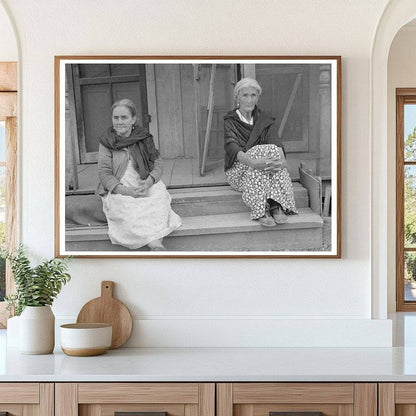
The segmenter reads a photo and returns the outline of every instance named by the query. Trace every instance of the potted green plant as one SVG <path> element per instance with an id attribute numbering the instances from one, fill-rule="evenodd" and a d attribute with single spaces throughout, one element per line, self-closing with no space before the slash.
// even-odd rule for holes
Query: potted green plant
<path id="1" fill-rule="evenodd" d="M 8 251 L 3 248 L 0 252 L 0 256 L 10 261 L 16 288 L 16 293 L 5 297 L 9 310 L 13 311 L 15 315 L 20 316 L 19 321 L 20 332 L 19 339 L 19 349 L 21 353 L 30 354 L 44 354 L 51 353 L 54 348 L 54 339 L 55 319 L 51 307 L 53 302 L 63 287 L 71 278 L 68 272 L 68 258 L 46 260 L 33 268 L 26 254 L 24 247 L 20 245 L 16 250 Z"/>

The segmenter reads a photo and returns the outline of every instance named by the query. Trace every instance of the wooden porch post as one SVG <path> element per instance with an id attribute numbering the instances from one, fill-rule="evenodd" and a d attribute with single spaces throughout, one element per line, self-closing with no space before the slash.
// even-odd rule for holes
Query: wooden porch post
<path id="1" fill-rule="evenodd" d="M 332 176 L 331 173 L 331 80 L 330 65 L 320 65 L 319 84 L 319 92 L 320 114 L 319 147 L 320 153 L 320 157 L 317 161 L 317 175 L 322 176 Z"/>

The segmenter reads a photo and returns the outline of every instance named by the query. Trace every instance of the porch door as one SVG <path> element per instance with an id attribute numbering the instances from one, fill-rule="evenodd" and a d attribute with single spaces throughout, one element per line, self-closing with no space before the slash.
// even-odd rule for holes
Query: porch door
<path id="1" fill-rule="evenodd" d="M 111 114 L 111 107 L 114 102 L 125 97 L 132 100 L 137 109 L 137 120 L 140 125 L 148 127 L 149 121 L 147 101 L 145 64 L 100 64 L 75 64 L 67 65 L 68 80 L 73 83 L 74 98 L 77 123 L 78 147 L 76 156 L 78 164 L 91 163 L 96 163 L 98 159 L 98 138 L 112 125 Z M 73 90 L 69 84 L 69 91 Z"/>
<path id="2" fill-rule="evenodd" d="M 319 117 L 315 117 L 318 113 L 316 112 L 318 103 L 316 99 L 317 95 L 317 91 L 311 91 L 319 85 L 313 80 L 319 79 L 319 65 L 294 65 L 257 64 L 255 67 L 256 78 L 262 87 L 263 91 L 259 101 L 259 107 L 271 112 L 275 116 L 281 139 L 287 153 L 296 152 L 310 152 L 310 143 L 311 129 L 318 128 Z"/>

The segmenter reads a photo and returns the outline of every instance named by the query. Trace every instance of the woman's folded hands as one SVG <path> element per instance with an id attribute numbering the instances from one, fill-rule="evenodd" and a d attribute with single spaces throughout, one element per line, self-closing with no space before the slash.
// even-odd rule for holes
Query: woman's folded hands
<path id="1" fill-rule="evenodd" d="M 118 194 L 126 196 L 130 196 L 134 198 L 146 197 L 147 195 L 148 188 L 145 184 L 141 184 L 140 183 L 138 187 L 132 187 L 119 184 L 114 188 L 113 192 L 114 194 Z"/>
<path id="2" fill-rule="evenodd" d="M 263 170 L 269 172 L 276 172 L 280 169 L 286 167 L 286 160 L 282 159 L 279 157 L 275 158 L 267 158 L 251 159 L 250 167 L 254 169 Z"/>
<path id="3" fill-rule="evenodd" d="M 135 186 L 127 186 L 119 184 L 114 188 L 113 193 L 136 198 L 146 197 L 148 196 L 148 192 L 150 188 L 155 182 L 152 176 L 149 175 L 147 179 L 143 180 L 139 180 Z"/>

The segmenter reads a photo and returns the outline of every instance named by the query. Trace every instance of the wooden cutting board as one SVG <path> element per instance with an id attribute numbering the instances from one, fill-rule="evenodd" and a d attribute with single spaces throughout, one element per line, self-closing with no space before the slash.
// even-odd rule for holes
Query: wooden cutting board
<path id="1" fill-rule="evenodd" d="M 77 323 L 107 323 L 112 325 L 112 338 L 111 349 L 117 348 L 121 346 L 127 341 L 131 334 L 132 330 L 132 317 L 127 307 L 120 301 L 114 298 L 113 294 L 115 283 L 111 281 L 101 281 L 101 296 L 90 301 L 83 306 L 77 317 Z"/>

